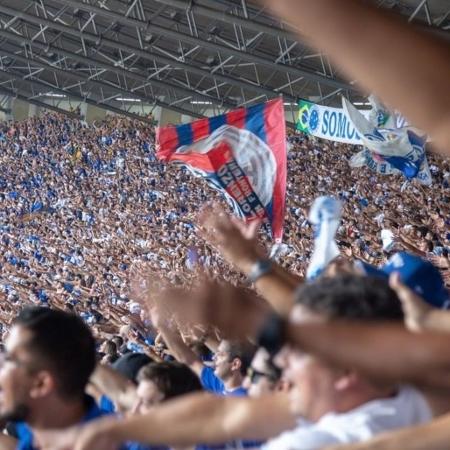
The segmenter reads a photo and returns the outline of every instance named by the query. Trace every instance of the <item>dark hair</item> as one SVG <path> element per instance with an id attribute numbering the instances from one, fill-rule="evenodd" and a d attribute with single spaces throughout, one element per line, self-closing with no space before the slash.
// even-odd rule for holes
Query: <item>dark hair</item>
<path id="1" fill-rule="evenodd" d="M 117 355 L 118 352 L 116 343 L 112 340 L 108 340 L 105 344 L 105 353 L 108 355 L 114 356 Z"/>
<path id="2" fill-rule="evenodd" d="M 137 376 L 140 368 L 154 361 L 148 355 L 141 353 L 128 352 L 117 359 L 112 365 L 113 368 L 134 383 L 138 382 L 137 381 Z"/>
<path id="3" fill-rule="evenodd" d="M 314 312 L 333 318 L 370 320 L 403 320 L 403 312 L 401 304 L 396 294 L 389 286 L 387 281 L 381 278 L 367 277 L 355 275 L 344 275 L 331 278 L 321 278 L 314 282 L 302 285 L 296 292 L 297 303 L 302 305 Z"/>
<path id="4" fill-rule="evenodd" d="M 240 370 L 241 374 L 245 376 L 247 373 L 247 371 L 250 366 L 257 349 L 254 345 L 247 341 L 233 341 L 227 340 L 229 348 L 230 360 L 237 358 L 241 361 L 241 365 Z"/>
<path id="5" fill-rule="evenodd" d="M 425 238 L 425 237 L 429 231 L 427 227 L 425 226 L 419 226 L 418 230 L 420 235 L 420 237 Z"/>
<path id="6" fill-rule="evenodd" d="M 112 337 L 111 340 L 112 341 L 116 344 L 117 348 L 119 348 L 124 344 L 124 340 L 120 335 L 116 335 Z"/>
<path id="7" fill-rule="evenodd" d="M 73 314 L 41 307 L 30 307 L 22 310 L 13 324 L 27 329 L 32 333 L 32 337 L 27 345 L 37 364 L 52 372 L 56 380 L 59 393 L 66 398 L 82 397 L 89 379 L 94 370 L 96 362 L 95 341 L 89 329 L 79 317 Z"/>
<path id="8" fill-rule="evenodd" d="M 141 368 L 136 379 L 140 382 L 148 380 L 156 384 L 158 390 L 164 394 L 164 401 L 175 397 L 202 390 L 202 386 L 198 377 L 188 366 L 177 362 L 164 362 L 160 363 L 151 363 Z"/>

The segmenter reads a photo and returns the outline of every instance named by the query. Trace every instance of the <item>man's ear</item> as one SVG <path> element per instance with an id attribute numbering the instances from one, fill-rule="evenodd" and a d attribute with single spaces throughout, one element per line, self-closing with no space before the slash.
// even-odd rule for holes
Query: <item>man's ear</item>
<path id="1" fill-rule="evenodd" d="M 359 376 L 356 372 L 349 370 L 345 370 L 347 371 L 341 371 L 341 373 L 336 379 L 334 382 L 334 388 L 338 391 L 344 391 L 354 386 L 359 383 Z"/>
<path id="2" fill-rule="evenodd" d="M 36 399 L 48 396 L 55 390 L 56 386 L 55 380 L 52 374 L 48 371 L 42 370 L 35 374 L 32 386 L 30 390 L 30 396 L 32 399 Z"/>
<path id="3" fill-rule="evenodd" d="M 242 362 L 239 358 L 235 358 L 232 360 L 231 367 L 232 371 L 240 371 L 240 370 L 242 366 Z"/>

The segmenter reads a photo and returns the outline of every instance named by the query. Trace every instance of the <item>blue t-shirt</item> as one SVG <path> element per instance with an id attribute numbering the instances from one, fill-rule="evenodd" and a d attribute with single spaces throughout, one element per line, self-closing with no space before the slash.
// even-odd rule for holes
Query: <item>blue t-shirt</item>
<path id="1" fill-rule="evenodd" d="M 100 398 L 99 406 L 102 411 L 109 414 L 115 412 L 115 406 L 113 402 L 108 396 L 104 395 L 103 394 Z"/>
<path id="2" fill-rule="evenodd" d="M 33 445 L 34 437 L 31 428 L 24 422 L 16 422 L 16 430 L 18 437 L 19 441 L 17 445 L 16 450 L 37 450 Z M 87 405 L 88 409 L 86 415 L 82 418 L 81 423 L 88 422 L 106 415 L 97 405 L 92 397 L 86 395 Z"/>
<path id="3" fill-rule="evenodd" d="M 202 370 L 200 379 L 201 383 L 205 390 L 223 396 L 247 396 L 247 390 L 242 387 L 232 390 L 227 390 L 224 385 L 223 381 L 215 375 L 214 370 L 210 367 L 205 366 Z"/>
<path id="4" fill-rule="evenodd" d="M 200 379 L 204 389 L 217 395 L 224 396 L 231 396 L 244 397 L 248 395 L 247 390 L 242 387 L 232 390 L 227 390 L 224 385 L 221 379 L 214 374 L 214 370 L 210 367 L 205 366 L 202 370 Z M 231 449 L 254 448 L 259 448 L 262 443 L 254 441 L 234 441 L 229 443 L 215 446 L 207 446 L 201 445 L 196 447 L 196 450 L 222 450 Z"/>

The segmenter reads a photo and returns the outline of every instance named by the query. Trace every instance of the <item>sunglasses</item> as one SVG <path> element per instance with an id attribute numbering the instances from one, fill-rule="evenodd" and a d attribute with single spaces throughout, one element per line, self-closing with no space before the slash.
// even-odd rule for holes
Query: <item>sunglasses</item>
<path id="1" fill-rule="evenodd" d="M 269 381 L 273 382 L 277 381 L 278 377 L 276 375 L 272 374 L 268 374 L 257 370 L 252 367 L 249 367 L 247 371 L 247 376 L 251 382 L 253 384 L 257 383 L 260 379 L 264 377 L 268 379 Z"/>

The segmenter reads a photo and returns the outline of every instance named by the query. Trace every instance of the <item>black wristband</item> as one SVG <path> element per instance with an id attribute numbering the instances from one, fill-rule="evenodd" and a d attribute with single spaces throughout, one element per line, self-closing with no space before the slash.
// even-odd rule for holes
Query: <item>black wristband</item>
<path id="1" fill-rule="evenodd" d="M 272 269 L 272 261 L 269 259 L 261 259 L 254 264 L 248 276 L 248 280 L 252 283 L 254 283 L 260 278 L 269 273 Z"/>
<path id="2" fill-rule="evenodd" d="M 258 337 L 258 345 L 266 349 L 272 357 L 279 352 L 285 343 L 286 339 L 286 335 L 287 321 L 276 313 L 274 313 L 268 318 L 263 327 Z"/>

